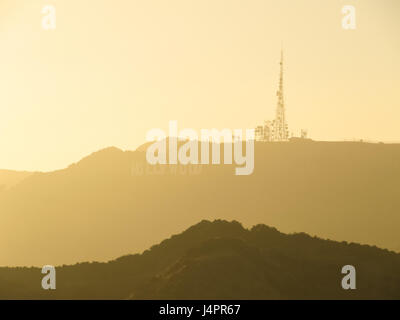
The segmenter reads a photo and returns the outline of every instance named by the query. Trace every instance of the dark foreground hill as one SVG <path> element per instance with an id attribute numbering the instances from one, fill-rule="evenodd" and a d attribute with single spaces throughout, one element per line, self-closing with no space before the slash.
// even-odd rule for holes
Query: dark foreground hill
<path id="1" fill-rule="evenodd" d="M 303 233 L 288 235 L 264 225 L 258 225 L 249 230 L 244 228 L 237 222 L 228 222 L 219 220 L 214 222 L 204 221 L 146 251 L 142 254 L 125 256 L 107 263 L 84 263 L 56 268 L 56 290 L 48 291 L 41 290 L 41 270 L 37 268 L 0 268 L 0 299 L 37 299 L 200 299 L 400 299 L 400 254 L 364 245 L 319 239 Z M 344 265 L 353 265 L 356 269 L 356 290 L 344 290 L 341 286 L 342 275 L 341 270 Z"/>
<path id="2" fill-rule="evenodd" d="M 124 152 L 116 148 L 110 148 L 97 152 L 62 170 L 46 173 L 36 173 L 28 177 L 12 188 L 0 193 L 0 266 L 34 266 L 70 264 L 83 261 L 107 261 L 132 252 L 141 252 L 152 245 L 204 219 L 221 219 L 241 221 L 247 227 L 259 223 L 275 226 L 284 232 L 305 232 L 309 234 L 340 241 L 351 241 L 400 251 L 400 145 L 374 144 L 350 142 L 289 142 L 285 143 L 257 143 L 255 147 L 255 163 L 253 175 L 237 176 L 233 173 L 236 165 L 192 166 L 165 166 L 153 168 L 146 164 L 144 148 Z"/>

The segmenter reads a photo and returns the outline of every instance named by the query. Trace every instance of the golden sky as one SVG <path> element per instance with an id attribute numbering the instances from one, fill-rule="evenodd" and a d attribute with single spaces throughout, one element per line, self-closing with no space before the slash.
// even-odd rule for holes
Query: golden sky
<path id="1" fill-rule="evenodd" d="M 0 0 L 0 168 L 24 170 L 52 170 L 62 168 L 97 150 L 111 145 L 124 149 L 134 149 L 145 141 L 146 132 L 154 127 L 167 129 L 169 120 L 178 120 L 179 128 L 251 128 L 274 115 L 278 80 L 280 48 L 283 42 L 285 54 L 285 93 L 289 129 L 297 135 L 302 128 L 308 129 L 310 137 L 317 140 L 368 139 L 376 141 L 400 141 L 400 36 L 400 1 L 396 0 L 103 0 Z M 47 32 L 41 28 L 42 8 L 50 3 L 57 9 L 57 29 Z M 342 6 L 351 4 L 356 8 L 357 30 L 342 30 Z"/>

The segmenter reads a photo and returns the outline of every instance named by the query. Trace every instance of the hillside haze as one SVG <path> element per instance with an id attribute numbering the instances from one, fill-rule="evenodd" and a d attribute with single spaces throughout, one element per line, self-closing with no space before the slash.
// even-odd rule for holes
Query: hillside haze
<path id="1" fill-rule="evenodd" d="M 303 232 L 339 241 L 351 241 L 400 251 L 400 185 L 400 144 L 372 144 L 352 142 L 309 142 L 270 143 L 255 143 L 255 172 L 249 176 L 235 176 L 234 171 L 235 165 L 205 165 L 192 170 L 185 166 L 146 167 L 145 146 L 135 151 L 122 151 L 116 148 L 108 148 L 95 153 L 62 170 L 45 173 L 34 173 L 0 194 L 0 211 L 2 219 L 0 226 L 0 266 L 56 265 L 69 264 L 84 261 L 105 261 L 133 252 L 140 252 L 173 234 L 177 233 L 204 219 L 223 219 L 240 221 L 247 227 L 261 223 L 273 226 L 284 232 Z"/>

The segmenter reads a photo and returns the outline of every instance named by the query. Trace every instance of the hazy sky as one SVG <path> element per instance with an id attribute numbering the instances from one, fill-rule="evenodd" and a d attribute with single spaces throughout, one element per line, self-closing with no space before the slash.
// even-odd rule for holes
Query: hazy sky
<path id="1" fill-rule="evenodd" d="M 146 132 L 152 128 L 167 128 L 169 120 L 178 120 L 179 128 L 251 128 L 274 116 L 278 81 L 280 47 L 283 42 L 285 53 L 285 93 L 289 129 L 298 135 L 301 128 L 308 128 L 310 137 L 317 140 L 366 139 L 400 142 L 400 36 L 400 0 L 112 0 L 0 0 L 0 169 L 51 170 L 62 168 L 99 149 L 112 145 L 125 149 L 134 149 L 145 141 Z M 43 31 L 41 9 L 48 4 L 55 5 L 57 12 L 57 28 L 52 31 Z M 351 4 L 356 8 L 357 30 L 342 30 L 342 6 Z"/>

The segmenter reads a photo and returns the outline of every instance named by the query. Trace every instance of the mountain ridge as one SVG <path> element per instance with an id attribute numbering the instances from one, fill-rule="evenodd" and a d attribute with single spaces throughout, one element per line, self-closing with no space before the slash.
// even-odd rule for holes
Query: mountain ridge
<path id="1" fill-rule="evenodd" d="M 287 233 L 302 231 L 325 238 L 369 244 L 400 251 L 400 236 L 398 232 L 400 203 L 399 191 L 400 171 L 400 145 L 372 144 L 349 142 L 312 142 L 306 143 L 255 143 L 255 169 L 253 175 L 239 177 L 234 175 L 234 167 L 230 165 L 202 166 L 194 173 L 183 166 L 157 166 L 161 171 L 156 172 L 146 161 L 144 151 L 123 151 L 116 148 L 109 148 L 99 153 L 94 153 L 83 161 L 59 171 L 33 174 L 12 188 L 0 193 L 0 210 L 2 217 L 0 228 L 0 265 L 22 265 L 67 264 L 88 260 L 106 261 L 130 252 L 144 250 L 153 244 L 203 219 L 221 219 L 241 221 L 246 226 L 262 223 L 275 226 Z"/>
<path id="2" fill-rule="evenodd" d="M 304 234 L 284 234 L 274 228 L 263 225 L 258 225 L 248 229 L 236 221 L 229 222 L 222 220 L 208 221 L 204 220 L 182 232 L 172 236 L 140 254 L 124 256 L 106 263 L 88 262 L 56 267 L 57 281 L 57 290 L 43 291 L 40 285 L 42 275 L 39 268 L 0 268 L 0 298 L 14 299 L 226 299 L 400 299 L 400 254 L 370 246 L 326 240 Z M 346 291 L 341 288 L 341 268 L 347 264 L 354 265 L 357 271 L 357 290 Z"/>

